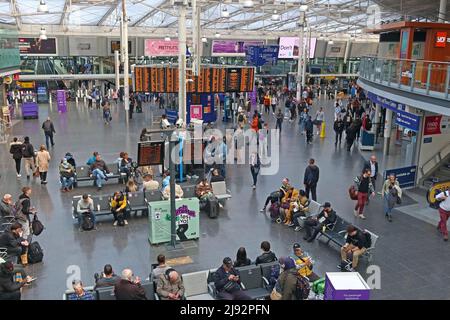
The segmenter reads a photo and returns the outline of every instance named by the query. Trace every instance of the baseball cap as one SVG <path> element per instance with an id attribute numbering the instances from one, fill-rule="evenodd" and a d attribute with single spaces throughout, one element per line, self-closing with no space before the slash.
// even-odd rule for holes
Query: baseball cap
<path id="1" fill-rule="evenodd" d="M 331 208 L 331 206 L 330 202 L 325 202 L 323 206 L 325 208 Z"/>
<path id="2" fill-rule="evenodd" d="M 301 248 L 300 244 L 298 243 L 294 243 L 293 248 L 294 250 L 297 249 Z"/>
<path id="3" fill-rule="evenodd" d="M 232 259 L 230 257 L 226 257 L 223 259 L 223 263 L 226 265 L 231 265 L 232 263 Z"/>

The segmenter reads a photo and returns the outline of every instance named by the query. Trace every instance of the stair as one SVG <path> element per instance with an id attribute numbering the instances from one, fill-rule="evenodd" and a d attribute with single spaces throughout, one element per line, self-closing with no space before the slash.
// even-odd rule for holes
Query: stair
<path id="1" fill-rule="evenodd" d="M 433 173 L 433 174 L 423 181 L 423 186 L 427 188 L 429 188 L 435 183 L 443 181 L 450 181 L 450 160 L 445 160 Z"/>

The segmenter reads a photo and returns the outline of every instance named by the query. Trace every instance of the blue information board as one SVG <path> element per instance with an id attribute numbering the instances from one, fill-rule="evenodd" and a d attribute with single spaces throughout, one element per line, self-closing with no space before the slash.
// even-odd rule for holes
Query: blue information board
<path id="1" fill-rule="evenodd" d="M 171 124 L 175 124 L 177 120 L 178 116 L 178 112 L 177 110 L 165 109 L 165 112 L 167 119 Z"/>
<path id="2" fill-rule="evenodd" d="M 267 64 L 276 65 L 278 58 L 278 53 L 279 47 L 276 45 L 267 45 L 265 46 L 248 46 L 246 49 L 246 58 L 249 63 L 254 66 L 259 67 Z"/>
<path id="3" fill-rule="evenodd" d="M 384 178 L 387 179 L 387 178 L 391 173 L 395 174 L 401 188 L 403 188 L 414 187 L 415 185 L 417 166 L 407 166 L 409 167 L 405 167 L 392 169 L 385 170 L 384 174 Z"/>

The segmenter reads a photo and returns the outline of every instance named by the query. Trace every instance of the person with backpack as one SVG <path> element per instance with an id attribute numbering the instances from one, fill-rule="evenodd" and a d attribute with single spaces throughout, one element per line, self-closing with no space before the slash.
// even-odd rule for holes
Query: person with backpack
<path id="1" fill-rule="evenodd" d="M 49 116 L 43 123 L 42 126 L 42 128 L 44 132 L 46 144 L 47 149 L 49 149 L 49 140 L 51 143 L 52 148 L 54 145 L 53 135 L 55 132 L 54 126 L 52 121 L 51 120 Z"/>
<path id="2" fill-rule="evenodd" d="M 26 186 L 22 188 L 22 193 L 19 197 L 19 199 L 15 205 L 16 209 L 16 214 L 15 216 L 17 221 L 22 225 L 23 235 L 22 237 L 27 240 L 31 233 L 30 225 L 32 220 L 30 216 L 36 214 L 36 209 L 31 206 L 31 198 L 32 189 Z"/>
<path id="3" fill-rule="evenodd" d="M 319 168 L 315 163 L 315 161 L 312 157 L 309 161 L 309 165 L 305 168 L 304 177 L 303 183 L 305 187 L 306 196 L 310 199 L 310 194 L 311 192 L 312 200 L 317 201 L 317 194 L 316 190 L 317 188 L 317 184 L 319 180 Z"/>
<path id="4" fill-rule="evenodd" d="M 340 266 L 342 271 L 347 264 L 348 255 L 351 254 L 352 256 L 352 262 L 351 266 L 348 270 L 353 272 L 356 270 L 360 256 L 365 253 L 367 249 L 371 246 L 369 233 L 365 233 L 358 229 L 353 225 L 349 225 L 346 230 L 347 234 L 346 243 L 340 248 L 341 254 L 341 262 Z"/>
<path id="5" fill-rule="evenodd" d="M 128 225 L 127 219 L 128 215 L 127 198 L 122 192 L 118 191 L 116 191 L 112 197 L 110 207 L 111 205 L 111 210 L 114 216 L 114 221 L 113 225 L 115 226 L 119 225 L 120 226 Z"/>
<path id="6" fill-rule="evenodd" d="M 17 178 L 20 178 L 21 176 L 20 172 L 21 170 L 22 151 L 23 147 L 22 142 L 19 141 L 17 137 L 13 137 L 13 141 L 10 145 L 10 154 L 12 154 L 13 160 L 14 158 L 16 168 Z"/>
<path id="7" fill-rule="evenodd" d="M 355 217 L 359 217 L 362 219 L 366 219 L 363 213 L 365 205 L 368 202 L 369 193 L 372 197 L 375 196 L 375 190 L 372 183 L 371 178 L 371 169 L 364 169 L 361 176 L 357 176 L 354 180 L 354 184 L 356 191 L 357 198 L 357 202 L 354 209 L 354 213 Z"/>
<path id="8" fill-rule="evenodd" d="M 35 171 L 36 170 L 35 165 L 35 151 L 33 146 L 30 142 L 30 139 L 27 135 L 24 139 L 24 142 L 22 146 L 22 156 L 24 160 L 25 167 L 25 171 L 27 176 L 27 179 L 30 179 L 30 175 L 32 175 Z M 31 168 L 31 172 L 30 174 L 30 170 Z"/>
<path id="9" fill-rule="evenodd" d="M 339 145 L 341 144 L 342 136 L 344 129 L 344 123 L 340 115 L 337 115 L 337 117 L 334 123 L 333 128 L 335 132 L 335 148 L 337 145 L 339 141 Z"/>
<path id="10" fill-rule="evenodd" d="M 277 280 L 272 292 L 270 296 L 271 300 L 298 300 L 296 295 L 297 285 L 297 272 L 295 263 L 293 259 L 289 257 L 280 257 L 280 273 Z"/>
<path id="11" fill-rule="evenodd" d="M 437 228 L 441 233 L 443 236 L 444 241 L 448 241 L 448 237 L 447 222 L 450 216 L 450 191 L 446 190 L 436 195 L 436 200 L 441 202 L 439 204 L 439 209 L 440 220 Z"/>
<path id="12" fill-rule="evenodd" d="M 402 195 L 402 189 L 400 188 L 398 180 L 396 178 L 395 174 L 390 174 L 388 178 L 384 183 L 382 188 L 382 192 L 384 205 L 384 211 L 386 219 L 390 222 L 392 222 L 392 216 L 391 212 L 397 202 L 398 204 Z"/>
<path id="13" fill-rule="evenodd" d="M 94 212 L 94 205 L 93 201 L 89 196 L 86 192 L 78 202 L 76 210 L 78 221 L 79 231 L 88 230 L 92 229 L 96 230 L 96 218 Z"/>

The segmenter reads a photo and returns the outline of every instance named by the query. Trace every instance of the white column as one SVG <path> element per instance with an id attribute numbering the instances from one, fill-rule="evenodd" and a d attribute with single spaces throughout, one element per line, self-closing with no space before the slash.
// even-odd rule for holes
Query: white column
<path id="1" fill-rule="evenodd" d="M 178 94 L 179 106 L 179 116 L 183 121 L 183 123 L 186 123 L 186 6 L 179 6 L 178 8 L 180 13 L 179 18 L 179 28 L 178 32 L 179 36 L 179 57 L 178 61 L 179 73 L 179 90 Z"/>
<path id="2" fill-rule="evenodd" d="M 388 156 L 389 152 L 390 141 L 391 135 L 392 119 L 393 113 L 391 110 L 387 109 L 386 110 L 385 124 L 384 133 L 384 145 L 383 154 Z"/>
<path id="3" fill-rule="evenodd" d="M 123 65 L 124 79 L 124 105 L 126 112 L 126 121 L 128 122 L 129 117 L 128 112 L 129 114 L 129 70 L 128 47 L 128 18 L 126 12 L 126 0 L 122 0 L 122 35 L 121 44 L 123 59 L 124 67 Z"/>
<path id="4" fill-rule="evenodd" d="M 120 64 L 119 57 L 119 53 L 117 50 L 114 52 L 115 62 L 115 84 L 116 90 L 119 90 L 120 86 Z"/>
<path id="5" fill-rule="evenodd" d="M 381 109 L 380 104 L 376 103 L 378 104 L 375 104 L 375 115 L 374 122 L 377 123 L 375 126 L 373 126 L 375 129 L 375 133 L 378 132 L 379 129 L 381 125 L 379 122 L 380 121 L 380 117 Z"/>
<path id="6" fill-rule="evenodd" d="M 300 18 L 299 22 L 301 25 L 300 29 L 299 46 L 300 44 L 298 61 L 297 76 L 297 86 L 296 99 L 299 101 L 301 97 L 302 92 L 303 72 L 303 67 L 302 60 L 303 50 L 302 45 L 303 47 L 304 32 L 305 14 L 302 10 L 300 13 Z"/>
<path id="7" fill-rule="evenodd" d="M 446 18 L 447 4 L 447 0 L 440 0 L 439 15 L 438 22 L 442 23 L 444 22 Z"/>

